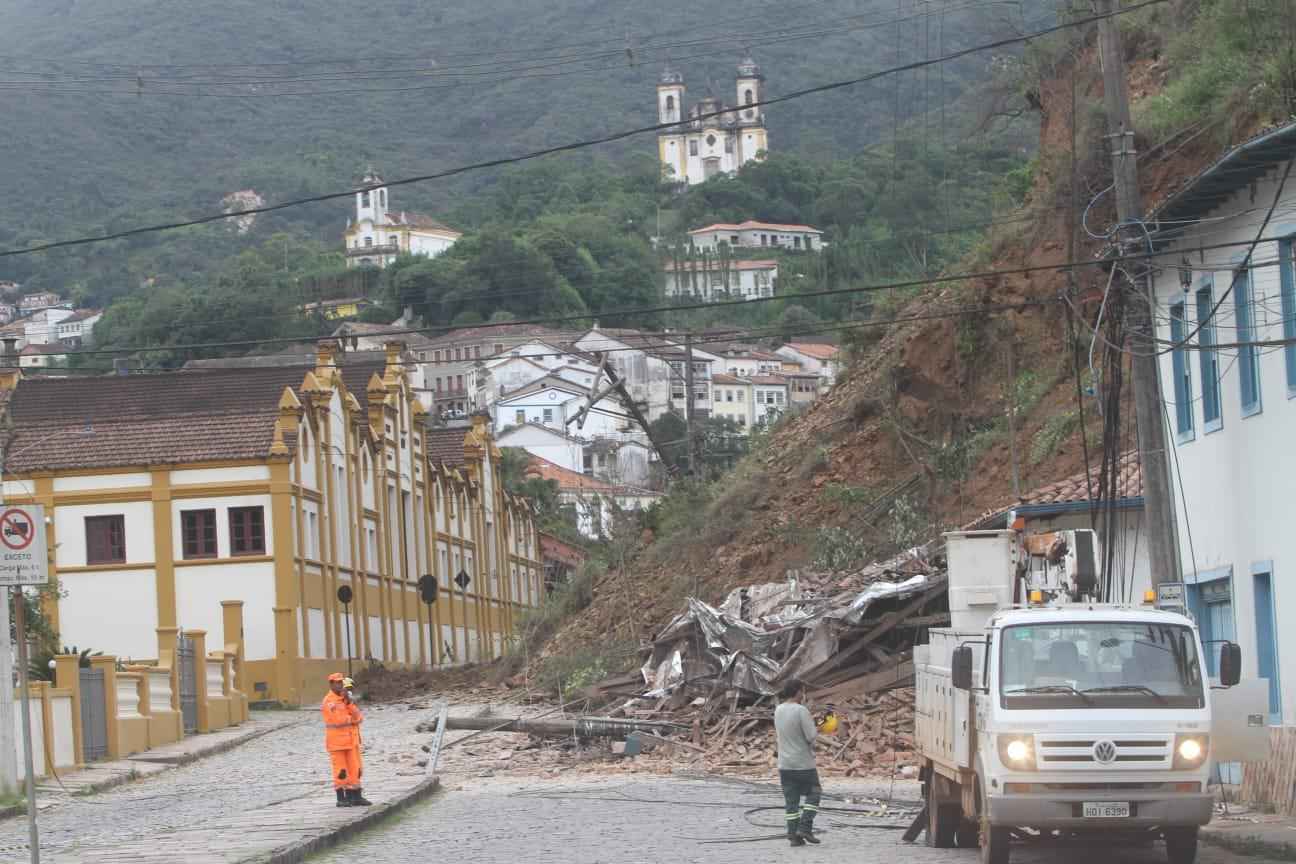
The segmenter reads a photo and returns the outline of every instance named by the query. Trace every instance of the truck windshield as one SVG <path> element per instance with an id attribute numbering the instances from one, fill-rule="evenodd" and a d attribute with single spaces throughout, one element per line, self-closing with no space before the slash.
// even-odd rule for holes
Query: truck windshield
<path id="1" fill-rule="evenodd" d="M 1000 656 L 1000 699 L 1005 709 L 1060 708 L 1202 708 L 1205 703 L 1201 668 L 1192 631 L 1188 627 L 1168 624 L 1094 621 L 1058 624 L 1009 626 L 1003 629 Z"/>

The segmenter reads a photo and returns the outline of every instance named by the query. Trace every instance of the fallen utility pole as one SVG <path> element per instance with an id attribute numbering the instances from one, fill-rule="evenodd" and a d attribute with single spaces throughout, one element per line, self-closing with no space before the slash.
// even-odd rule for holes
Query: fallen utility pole
<path id="1" fill-rule="evenodd" d="M 529 734 L 542 737 L 621 738 L 632 732 L 652 732 L 658 730 L 669 732 L 685 729 L 684 725 L 663 721 L 649 721 L 599 717 L 583 717 L 549 720 L 491 717 L 446 717 L 445 730 L 473 730 Z M 432 725 L 424 723 L 417 726 L 418 731 L 431 731 Z"/>
<path id="2" fill-rule="evenodd" d="M 1134 296 L 1130 308 L 1132 365 L 1140 467 L 1143 480 L 1151 584 L 1154 588 L 1163 582 L 1177 582 L 1182 579 L 1170 481 L 1165 423 L 1158 369 L 1158 355 L 1152 311 L 1155 307 L 1148 262 L 1137 262 L 1132 278 Z M 1118 214 L 1117 239 L 1126 231 L 1131 232 L 1131 244 L 1146 245 L 1148 236 L 1142 226 L 1144 214 L 1141 201 L 1134 130 L 1131 122 L 1120 25 L 1114 17 L 1105 17 L 1098 23 L 1104 82 L 1104 94 Z M 1116 0 L 1096 0 L 1097 15 L 1115 16 Z"/>

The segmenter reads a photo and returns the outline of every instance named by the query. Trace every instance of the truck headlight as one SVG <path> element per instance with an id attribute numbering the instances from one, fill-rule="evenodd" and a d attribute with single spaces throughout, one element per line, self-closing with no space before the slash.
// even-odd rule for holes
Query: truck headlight
<path id="1" fill-rule="evenodd" d="M 1174 747 L 1173 762 L 1173 769 L 1189 769 L 1199 767 L 1206 759 L 1209 749 L 1209 737 L 1205 735 L 1187 735 L 1181 734 L 1176 736 Z"/>
<path id="2" fill-rule="evenodd" d="M 1002 734 L 997 737 L 997 745 L 1000 758 L 1002 763 L 1011 769 L 1029 771 L 1036 770 L 1033 734 Z"/>

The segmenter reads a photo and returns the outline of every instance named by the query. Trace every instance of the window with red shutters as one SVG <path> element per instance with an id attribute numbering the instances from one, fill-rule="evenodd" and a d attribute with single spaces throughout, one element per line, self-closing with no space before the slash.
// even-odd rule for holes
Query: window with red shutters
<path id="1" fill-rule="evenodd" d="M 125 562 L 124 516 L 119 515 L 85 517 L 87 564 L 117 563 Z"/>
<path id="2" fill-rule="evenodd" d="M 232 556 L 247 555 L 265 554 L 264 514 L 262 506 L 252 507 L 229 508 L 230 536 L 230 548 Z"/>
<path id="3" fill-rule="evenodd" d="M 217 551 L 216 511 L 212 509 L 181 511 L 182 531 L 182 554 L 184 559 L 216 558 Z"/>

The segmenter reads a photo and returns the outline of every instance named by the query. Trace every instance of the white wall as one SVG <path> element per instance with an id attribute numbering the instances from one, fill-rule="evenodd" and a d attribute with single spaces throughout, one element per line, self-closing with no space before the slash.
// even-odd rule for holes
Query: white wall
<path id="1" fill-rule="evenodd" d="M 682 271 L 665 270 L 665 293 L 669 296 L 693 293 L 705 300 L 723 296 L 725 282 L 722 269 L 718 267 L 706 270 L 699 269 L 695 278 L 686 263 Z M 757 269 L 741 269 L 732 266 L 728 275 L 728 297 L 734 299 L 747 299 L 772 296 L 777 275 L 777 268 Z"/>
<path id="2" fill-rule="evenodd" d="M 1179 435 L 1172 352 L 1162 356 L 1160 365 L 1162 388 L 1169 416 L 1167 436 L 1178 462 L 1170 465 L 1177 519 L 1181 562 L 1186 576 L 1231 570 L 1233 624 L 1243 655 L 1244 678 L 1258 675 L 1254 571 L 1261 568 L 1271 573 L 1283 721 L 1296 723 L 1296 635 L 1282 625 L 1296 610 L 1296 537 L 1291 518 L 1291 490 L 1296 487 L 1296 461 L 1291 455 L 1296 436 L 1296 402 L 1285 369 L 1285 349 L 1265 348 L 1259 352 L 1260 411 L 1243 416 L 1237 349 L 1219 349 L 1221 423 L 1218 429 L 1207 431 L 1203 408 L 1201 351 L 1185 351 L 1194 424 L 1191 435 Z M 1155 281 L 1159 338 L 1168 339 L 1170 305 L 1184 301 L 1190 329 L 1196 326 L 1196 291 L 1213 276 L 1212 300 L 1217 303 L 1230 285 L 1232 268 L 1246 252 L 1247 245 L 1206 251 L 1204 263 L 1197 250 L 1200 245 L 1231 243 L 1248 244 L 1256 238 L 1277 188 L 1275 172 L 1271 172 L 1251 191 L 1245 188 L 1219 205 L 1213 216 L 1243 213 L 1192 228 L 1172 249 Z M 1256 340 L 1284 339 L 1279 267 L 1263 266 L 1251 271 Z M 1255 263 L 1277 261 L 1280 247 L 1272 238 L 1296 235 L 1296 224 L 1291 215 L 1296 198 L 1296 186 L 1289 182 L 1274 216 L 1252 256 Z M 1215 322 L 1215 343 L 1235 342 L 1238 334 L 1232 294 L 1220 305 Z M 1186 254 L 1195 270 L 1186 299 L 1175 267 L 1181 255 Z"/>
<path id="3" fill-rule="evenodd" d="M 207 631 L 209 648 L 213 650 L 222 645 L 223 623 L 221 601 L 233 599 L 243 599 L 245 648 L 247 660 L 273 659 L 275 655 L 274 620 L 274 562 L 235 563 L 237 559 L 228 562 L 201 566 L 177 567 L 175 571 L 177 619 L 183 629 L 202 629 Z"/>
<path id="4" fill-rule="evenodd" d="M 140 658 L 155 658 L 158 652 L 156 632 L 158 626 L 155 570 L 150 569 L 71 573 L 59 574 L 60 586 L 65 593 L 59 600 L 60 643 L 83 650 L 88 648 L 121 657 Z"/>
<path id="5" fill-rule="evenodd" d="M 169 473 L 172 485 L 268 481 L 270 477 L 268 466 L 235 466 L 207 469 L 188 469 L 174 470 Z"/>
<path id="6" fill-rule="evenodd" d="M 92 475 L 61 477 L 54 477 L 53 486 L 55 492 L 94 490 L 112 488 L 142 487 L 151 486 L 151 476 L 148 472 L 132 473 Z"/>
<path id="7" fill-rule="evenodd" d="M 151 501 L 76 505 L 61 505 L 54 508 L 53 514 L 57 543 L 55 557 L 58 568 L 87 566 L 87 557 L 85 518 L 89 516 L 101 516 L 122 515 L 125 534 L 125 558 L 127 563 L 152 564 L 155 554 L 152 507 Z"/>
<path id="8" fill-rule="evenodd" d="M 532 454 L 579 473 L 583 471 L 583 445 L 579 442 L 556 436 L 531 426 L 520 426 L 511 430 L 497 439 L 497 445 L 501 447 L 520 447 Z"/>

